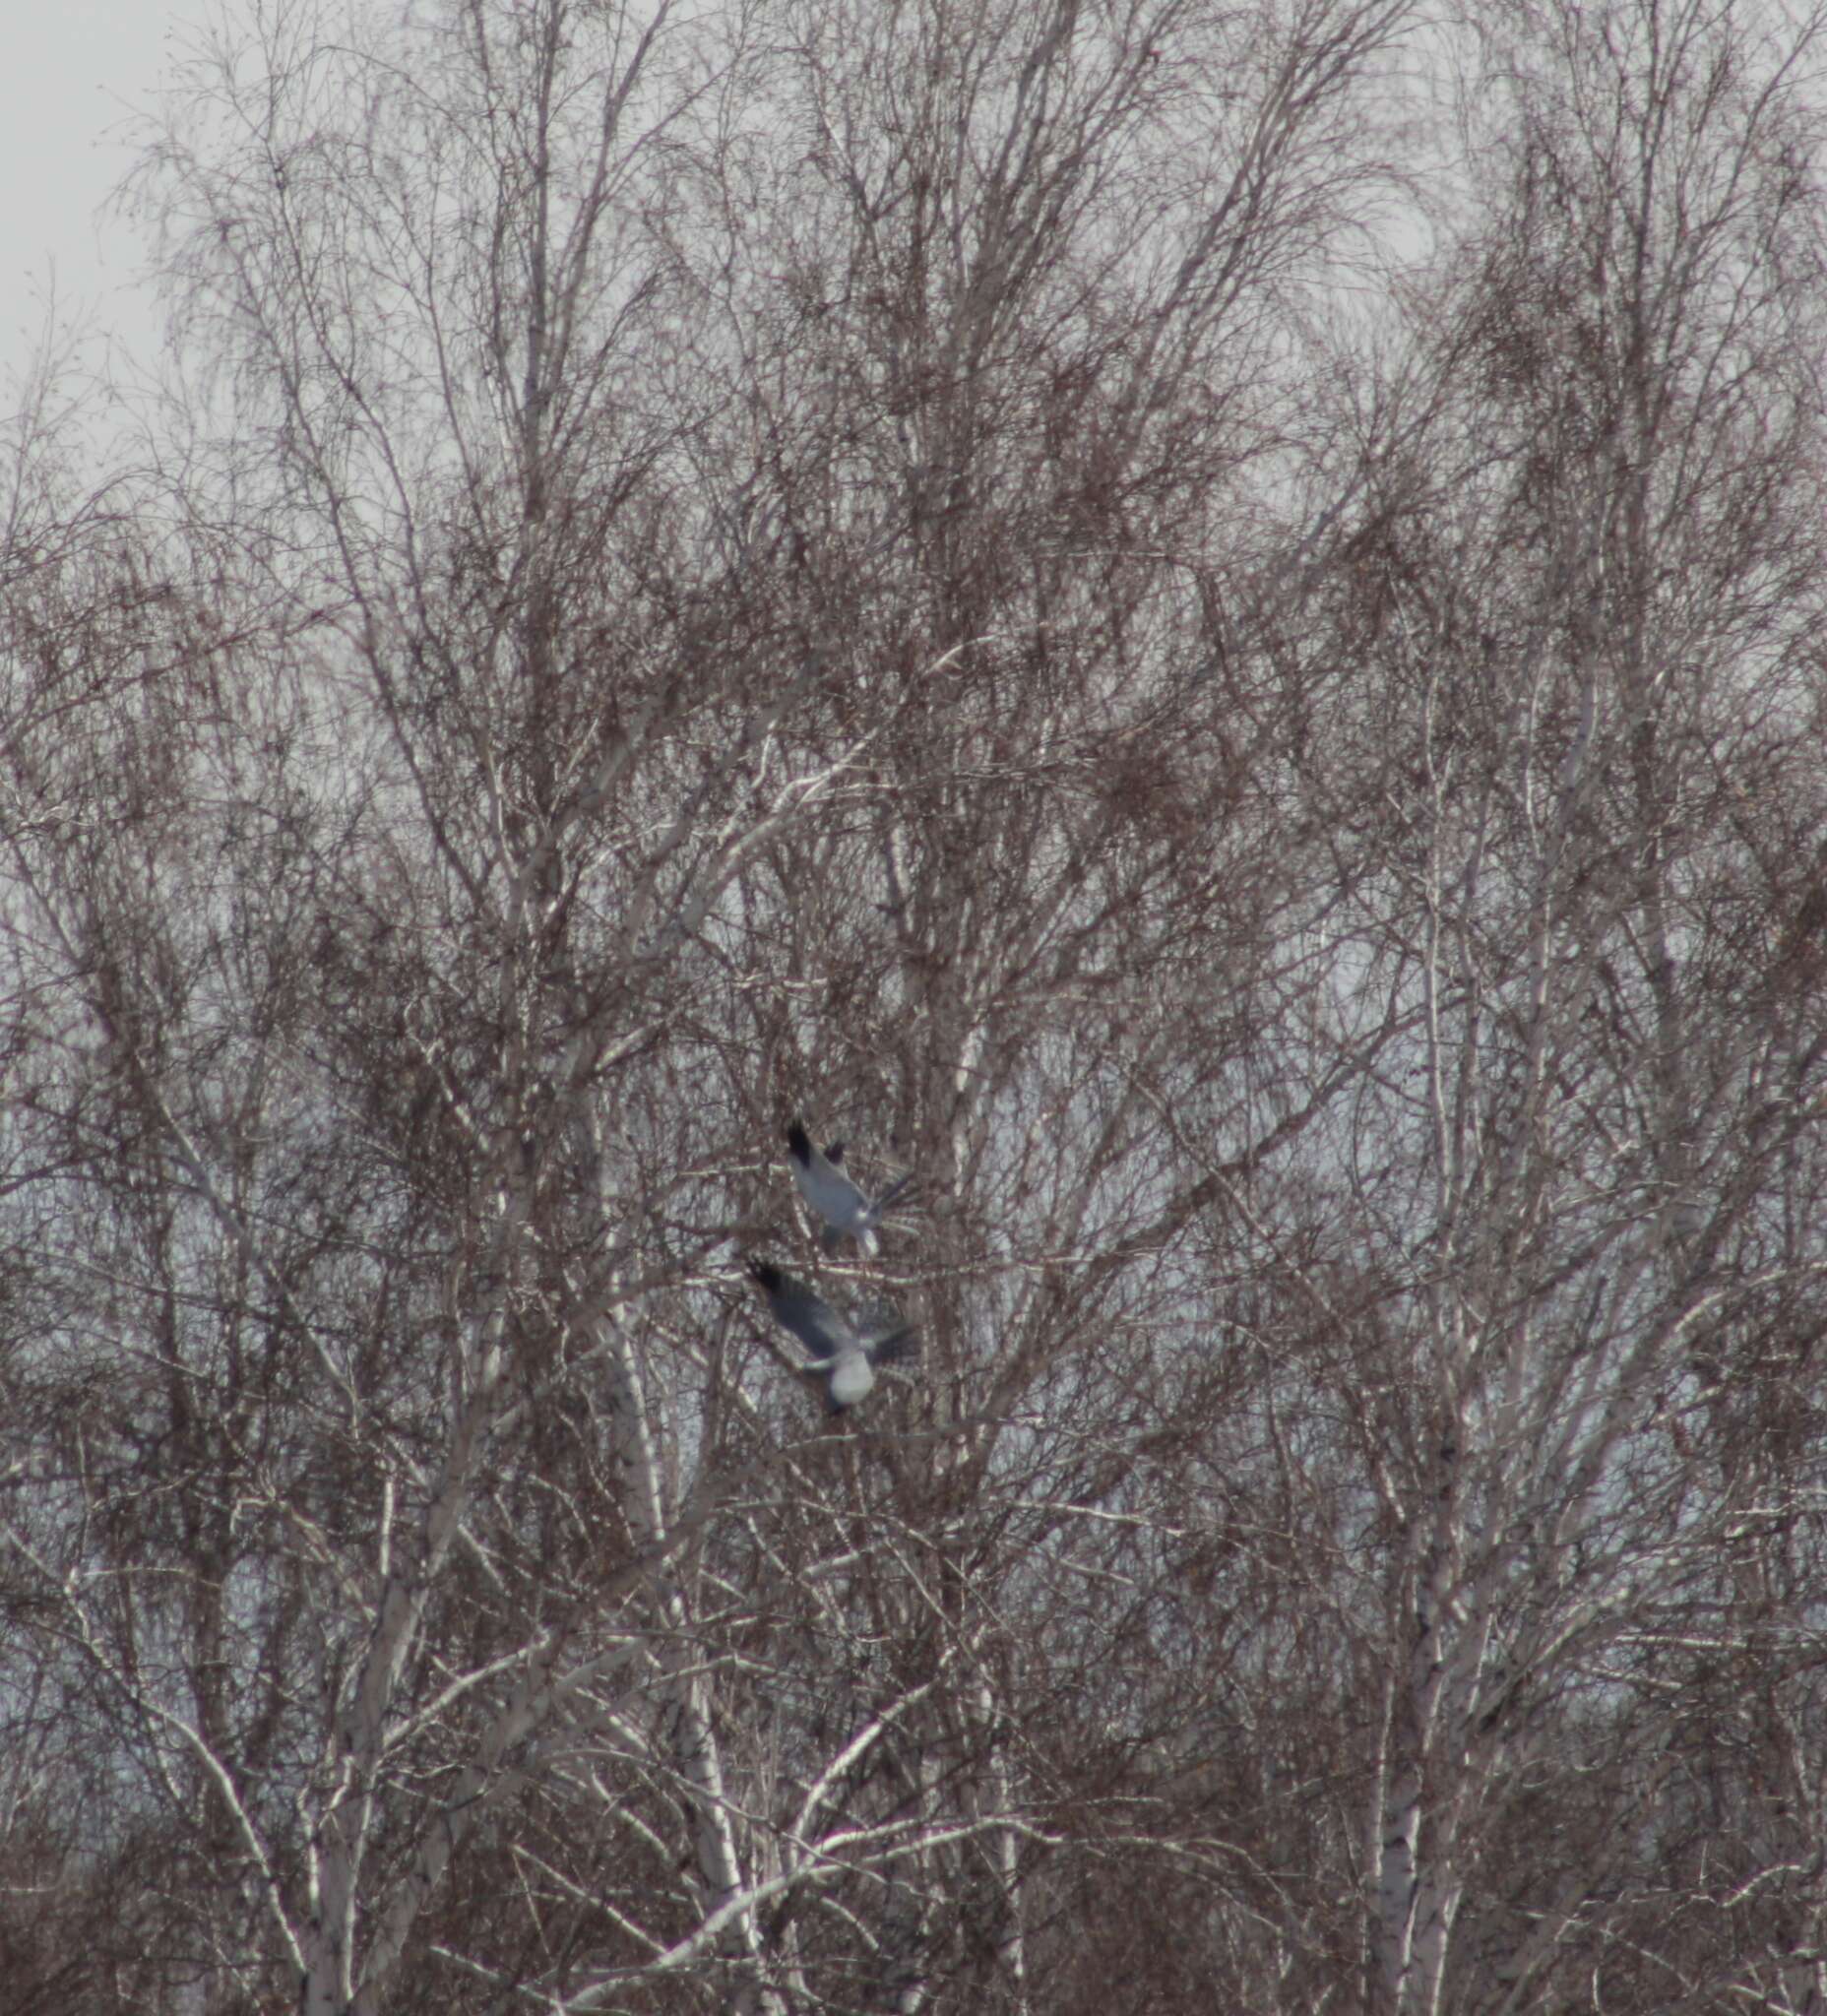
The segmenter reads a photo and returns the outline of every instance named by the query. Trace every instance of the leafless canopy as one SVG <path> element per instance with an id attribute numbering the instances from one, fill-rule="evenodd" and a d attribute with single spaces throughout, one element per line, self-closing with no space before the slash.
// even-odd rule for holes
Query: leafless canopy
<path id="1" fill-rule="evenodd" d="M 1827 457 L 1821 24 L 1752 0 L 1505 0 L 1461 22 L 1399 0 L 251 0 L 191 53 L 133 189 L 167 287 L 172 348 L 133 449 L 98 467 L 77 382 L 46 368 L 13 403 L 0 571 L 0 2012 L 449 2012 L 1759 2011 L 1827 2016 Z M 893 1304 L 923 1348 L 837 1420 L 784 1369 L 746 1264 L 766 1254 L 847 1309 Z M 820 1250 L 782 1146 L 803 1112 L 872 1195 L 912 1171 L 875 1255 Z"/>

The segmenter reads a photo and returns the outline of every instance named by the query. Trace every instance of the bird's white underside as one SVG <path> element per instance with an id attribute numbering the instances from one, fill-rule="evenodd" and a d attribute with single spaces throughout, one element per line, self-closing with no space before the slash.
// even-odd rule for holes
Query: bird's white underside
<path id="1" fill-rule="evenodd" d="M 839 1357 L 831 1370 L 829 1384 L 833 1400 L 840 1406 L 850 1406 L 866 1396 L 875 1382 L 873 1369 L 866 1355 L 860 1352 L 848 1352 Z"/>

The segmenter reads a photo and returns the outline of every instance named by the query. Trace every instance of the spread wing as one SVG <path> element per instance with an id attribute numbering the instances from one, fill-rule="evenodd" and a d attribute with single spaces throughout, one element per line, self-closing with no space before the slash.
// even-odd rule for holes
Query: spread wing
<path id="1" fill-rule="evenodd" d="M 840 1313 L 807 1286 L 765 1261 L 751 1261 L 749 1272 L 765 1292 L 775 1320 L 796 1337 L 815 1360 L 829 1359 L 856 1342 L 855 1333 Z"/>
<path id="2" fill-rule="evenodd" d="M 914 1182 L 914 1171 L 909 1171 L 901 1176 L 880 1195 L 869 1208 L 871 1219 L 878 1220 L 892 1207 Z"/>
<path id="3" fill-rule="evenodd" d="M 855 1337 L 873 1365 L 888 1364 L 917 1356 L 919 1349 L 918 1333 L 891 1303 L 880 1300 L 858 1313 L 854 1326 Z"/>
<path id="4" fill-rule="evenodd" d="M 865 1347 L 871 1361 L 875 1365 L 889 1364 L 917 1357 L 920 1348 L 918 1334 L 912 1326 L 902 1325 L 889 1334 Z"/>

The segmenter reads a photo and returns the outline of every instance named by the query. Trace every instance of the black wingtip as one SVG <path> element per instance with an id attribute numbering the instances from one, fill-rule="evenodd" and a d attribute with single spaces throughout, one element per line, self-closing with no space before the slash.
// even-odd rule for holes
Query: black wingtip
<path id="1" fill-rule="evenodd" d="M 803 1166 L 809 1166 L 812 1153 L 812 1145 L 802 1120 L 795 1117 L 788 1127 L 787 1139 L 790 1154 Z"/>
<path id="2" fill-rule="evenodd" d="M 829 1144 L 824 1152 L 827 1162 L 834 1166 L 842 1165 L 845 1152 L 845 1141 L 839 1140 Z"/>
<path id="3" fill-rule="evenodd" d="M 782 1272 L 773 1263 L 758 1257 L 750 1257 L 747 1263 L 747 1273 L 760 1287 L 771 1293 L 779 1290 L 783 1281 Z"/>

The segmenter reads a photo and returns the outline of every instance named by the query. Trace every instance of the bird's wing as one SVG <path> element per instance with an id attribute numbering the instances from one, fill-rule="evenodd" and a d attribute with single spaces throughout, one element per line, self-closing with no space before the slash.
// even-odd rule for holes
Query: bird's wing
<path id="1" fill-rule="evenodd" d="M 872 1363 L 878 1365 L 894 1363 L 917 1357 L 919 1351 L 918 1332 L 911 1326 L 905 1325 L 864 1347 Z"/>
<path id="2" fill-rule="evenodd" d="M 774 1271 L 773 1279 L 763 1282 L 775 1319 L 798 1338 L 813 1358 L 827 1359 L 854 1341 L 854 1332 L 835 1308 L 802 1283 L 792 1277 Z"/>
<path id="3" fill-rule="evenodd" d="M 893 1305 L 884 1301 L 873 1305 L 854 1323 L 854 1334 L 872 1363 L 891 1363 L 916 1354 L 918 1348 L 917 1332 Z"/>
<path id="4" fill-rule="evenodd" d="M 895 1204 L 914 1182 L 915 1172 L 908 1171 L 882 1192 L 870 1207 L 871 1218 L 878 1219 Z"/>

